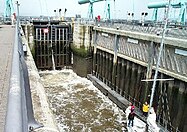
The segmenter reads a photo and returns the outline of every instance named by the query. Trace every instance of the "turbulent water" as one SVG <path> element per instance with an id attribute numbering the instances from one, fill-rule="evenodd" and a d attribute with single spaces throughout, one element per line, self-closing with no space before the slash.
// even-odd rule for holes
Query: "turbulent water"
<path id="1" fill-rule="evenodd" d="M 109 99 L 100 92 L 88 79 L 79 77 L 71 70 L 63 70 L 61 71 L 51 71 L 41 72 L 40 75 L 46 91 L 50 105 L 56 119 L 60 132 L 117 132 L 126 131 L 125 126 L 125 116 L 124 112 L 120 109 Z"/>

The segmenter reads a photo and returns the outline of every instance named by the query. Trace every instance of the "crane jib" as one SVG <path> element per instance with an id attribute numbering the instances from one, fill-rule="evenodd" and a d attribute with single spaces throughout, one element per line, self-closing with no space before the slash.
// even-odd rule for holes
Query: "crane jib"
<path id="1" fill-rule="evenodd" d="M 104 0 L 78 0 L 78 3 L 81 4 L 94 3 L 102 1 L 106 1 Z"/>

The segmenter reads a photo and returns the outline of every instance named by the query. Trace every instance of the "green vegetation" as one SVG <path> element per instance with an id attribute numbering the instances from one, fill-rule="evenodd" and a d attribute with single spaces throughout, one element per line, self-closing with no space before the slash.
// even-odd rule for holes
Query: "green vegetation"
<path id="1" fill-rule="evenodd" d="M 30 47 L 32 46 L 29 44 L 29 47 L 31 51 L 31 53 L 34 59 L 35 53 L 35 46 Z M 31 45 L 36 45 L 34 43 Z"/>
<path id="2" fill-rule="evenodd" d="M 88 54 L 88 49 L 87 51 L 84 45 L 82 46 L 80 46 L 80 48 L 75 47 L 72 43 L 71 48 L 72 50 L 74 54 L 75 54 L 82 57 L 86 57 Z"/>

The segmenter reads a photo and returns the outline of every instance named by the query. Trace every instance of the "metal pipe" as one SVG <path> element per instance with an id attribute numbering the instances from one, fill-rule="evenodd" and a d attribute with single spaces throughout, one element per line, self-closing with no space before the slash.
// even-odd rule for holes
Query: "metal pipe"
<path id="1" fill-rule="evenodd" d="M 169 0 L 168 8 L 167 9 L 165 22 L 164 29 L 163 29 L 161 41 L 159 54 L 157 62 L 156 69 L 154 77 L 154 82 L 153 82 L 151 95 L 150 102 L 149 106 L 152 107 L 152 106 L 154 95 L 156 85 L 158 73 L 158 69 L 160 65 L 160 62 L 163 50 L 164 44 L 164 40 L 167 26 L 168 22 L 168 18 L 171 4 L 171 0 Z M 150 112 L 150 108 L 148 114 L 149 117 Z"/>

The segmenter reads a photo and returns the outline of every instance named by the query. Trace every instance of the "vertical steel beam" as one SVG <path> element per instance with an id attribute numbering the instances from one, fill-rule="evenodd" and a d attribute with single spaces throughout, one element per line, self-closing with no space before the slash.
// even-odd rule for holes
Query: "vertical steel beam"
<path id="1" fill-rule="evenodd" d="M 94 75 L 96 75 L 96 68 L 98 67 L 98 63 L 96 63 L 97 61 L 96 53 L 97 51 L 97 35 L 98 35 L 96 30 L 95 29 L 94 37 L 94 41 L 93 42 L 94 46 L 93 59 L 93 64 L 92 68 L 93 66 L 92 73 Z"/>
<path id="2" fill-rule="evenodd" d="M 114 47 L 113 45 L 114 53 L 113 63 L 112 76 L 112 88 L 113 90 L 116 84 L 116 74 L 117 60 L 118 47 L 120 46 L 118 46 L 119 42 L 119 35 L 116 34 L 115 36 Z"/>

